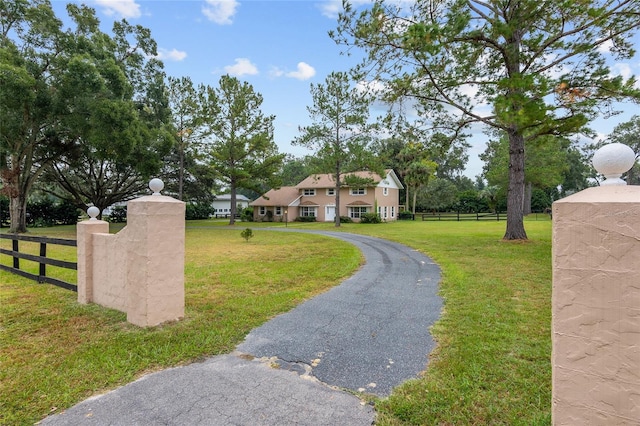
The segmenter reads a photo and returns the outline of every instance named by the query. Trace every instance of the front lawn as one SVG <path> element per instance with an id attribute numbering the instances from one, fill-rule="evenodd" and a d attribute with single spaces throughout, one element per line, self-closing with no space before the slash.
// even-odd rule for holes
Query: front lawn
<path id="1" fill-rule="evenodd" d="M 339 282 L 358 268 L 361 258 L 356 248 L 338 240 L 315 235 L 267 232 L 254 227 L 254 237 L 247 242 L 239 235 L 248 224 L 239 223 L 234 229 L 207 221 L 187 222 L 186 319 L 178 323 L 143 330 L 127 323 L 122 313 L 90 305 L 77 305 L 74 293 L 0 272 L 0 424 L 29 424 L 52 412 L 57 412 L 93 394 L 129 382 L 143 373 L 230 351 L 257 325 Z M 502 242 L 505 222 L 435 222 L 407 221 L 384 224 L 343 224 L 338 230 L 371 235 L 404 243 L 432 257 L 442 268 L 441 294 L 446 304 L 441 318 L 432 330 L 438 343 L 424 376 L 398 387 L 389 398 L 376 401 L 379 425 L 550 424 L 551 384 L 550 352 L 551 290 L 551 227 L 548 219 L 526 221 L 530 242 Z M 36 233 L 74 238 L 74 229 L 39 229 Z M 295 223 L 288 228 L 336 230 L 331 224 Z M 253 227 L 266 226 L 284 227 L 284 224 L 249 224 Z"/>
<path id="2" fill-rule="evenodd" d="M 144 373 L 232 351 L 250 331 L 270 318 L 329 288 L 354 272 L 363 259 L 355 247 L 333 238 L 293 233 L 285 234 L 256 230 L 248 243 L 240 235 L 242 228 L 214 227 L 197 227 L 203 223 L 193 222 L 187 230 L 186 265 L 186 318 L 180 322 L 143 330 L 126 322 L 126 314 L 94 305 L 76 304 L 76 293 L 49 285 L 43 285 L 0 270 L 0 425 L 32 424 L 51 412 L 58 412 L 94 394 L 128 383 Z M 53 235 L 60 238 L 76 238 L 73 227 L 30 230 L 32 234 Z M 0 240 L 3 248 L 11 248 L 11 241 Z M 6 264 L 11 258 L 1 256 Z"/>

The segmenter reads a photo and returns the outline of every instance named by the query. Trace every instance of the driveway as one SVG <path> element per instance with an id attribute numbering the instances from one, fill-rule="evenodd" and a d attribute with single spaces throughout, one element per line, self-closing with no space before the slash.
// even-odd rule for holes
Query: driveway
<path id="1" fill-rule="evenodd" d="M 330 290 L 269 321 L 251 332 L 232 354 L 213 357 L 205 361 L 150 374 L 116 390 L 86 400 L 60 414 L 47 417 L 40 424 L 55 425 L 325 425 L 363 426 L 372 424 L 375 418 L 374 409 L 348 390 L 387 396 L 395 386 L 416 376 L 427 367 L 428 356 L 434 345 L 428 330 L 441 313 L 442 301 L 437 294 L 440 270 L 429 258 L 406 246 L 371 237 L 335 232 L 315 232 L 344 240 L 356 245 L 366 257 L 366 264 L 354 275 Z"/>
<path id="2" fill-rule="evenodd" d="M 414 378 L 426 367 L 428 356 L 435 344 L 428 330 L 440 314 L 442 302 L 437 293 L 441 270 L 431 259 L 419 252 L 406 246 L 377 238 L 339 232 L 314 232 L 344 240 L 357 246 L 364 254 L 367 262 L 358 272 L 338 286 L 300 305 L 288 313 L 279 316 L 252 331 L 238 347 L 238 351 L 260 358 L 274 358 L 284 368 L 307 372 L 328 385 L 387 397 L 395 386 L 410 378 Z"/>

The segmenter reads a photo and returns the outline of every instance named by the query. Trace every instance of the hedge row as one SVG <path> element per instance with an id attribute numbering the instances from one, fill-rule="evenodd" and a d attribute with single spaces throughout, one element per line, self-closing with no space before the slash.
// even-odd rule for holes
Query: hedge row
<path id="1" fill-rule="evenodd" d="M 27 226 L 34 227 L 46 227 L 58 225 L 67 225 L 77 223 L 81 211 L 74 205 L 68 202 L 55 202 L 50 199 L 41 199 L 27 202 Z M 9 201 L 6 197 L 0 197 L 0 226 L 4 226 L 10 224 Z"/>

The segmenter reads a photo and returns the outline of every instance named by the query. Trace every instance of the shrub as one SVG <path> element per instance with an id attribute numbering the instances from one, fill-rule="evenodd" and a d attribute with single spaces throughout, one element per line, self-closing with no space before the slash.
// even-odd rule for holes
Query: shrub
<path id="1" fill-rule="evenodd" d="M 4 224 L 8 224 L 9 222 L 9 199 L 3 196 L 0 196 L 0 226 L 1 228 Z"/>
<path id="2" fill-rule="evenodd" d="M 116 206 L 111 209 L 111 213 L 108 217 L 108 221 L 114 223 L 122 223 L 126 222 L 127 218 L 127 207 L 125 206 Z"/>
<path id="3" fill-rule="evenodd" d="M 254 220 L 253 213 L 253 208 L 251 207 L 247 207 L 242 210 L 240 214 L 241 214 L 241 220 L 247 222 L 251 222 Z"/>
<path id="4" fill-rule="evenodd" d="M 186 203 L 186 211 L 185 215 L 187 220 L 192 220 L 207 219 L 214 213 L 212 207 L 208 204 Z"/>
<path id="5" fill-rule="evenodd" d="M 351 223 L 354 221 L 348 216 L 340 216 L 340 222 L 343 223 Z"/>
<path id="6" fill-rule="evenodd" d="M 254 237 L 253 232 L 250 228 L 245 228 L 241 233 L 241 237 L 245 239 L 246 242 L 248 242 L 250 238 Z"/>
<path id="7" fill-rule="evenodd" d="M 38 200 L 27 202 L 27 226 L 42 227 L 59 225 L 63 224 L 67 225 L 77 223 L 80 212 L 76 206 L 67 201 L 55 202 L 49 198 L 44 198 Z"/>
<path id="8" fill-rule="evenodd" d="M 361 218 L 360 223 L 375 223 L 373 224 L 381 223 L 382 221 L 381 217 L 376 213 L 366 213 L 362 215 L 361 214 Z"/>
<path id="9" fill-rule="evenodd" d="M 451 206 L 450 210 L 454 211 L 458 211 L 461 213 L 470 213 L 487 212 L 491 211 L 487 202 L 486 198 L 481 198 L 479 192 L 474 190 L 468 190 L 462 192 L 458 194 L 458 202 Z"/>
<path id="10" fill-rule="evenodd" d="M 54 221 L 58 224 L 67 225 L 71 225 L 77 223 L 80 215 L 80 209 L 75 206 L 75 205 L 68 201 L 64 201 L 60 203 L 55 205 L 53 212 L 53 217 Z"/>
<path id="11" fill-rule="evenodd" d="M 314 216 L 300 216 L 295 219 L 296 222 L 314 222 L 316 221 L 316 217 Z"/>
<path id="12" fill-rule="evenodd" d="M 413 213 L 410 211 L 406 210 L 401 212 L 398 214 L 398 219 L 401 220 L 412 220 L 413 218 Z"/>
<path id="13" fill-rule="evenodd" d="M 27 202 L 27 213 L 26 220 L 27 226 L 38 227 L 46 227 L 55 225 L 52 213 L 54 206 L 53 200 L 46 198 Z"/>

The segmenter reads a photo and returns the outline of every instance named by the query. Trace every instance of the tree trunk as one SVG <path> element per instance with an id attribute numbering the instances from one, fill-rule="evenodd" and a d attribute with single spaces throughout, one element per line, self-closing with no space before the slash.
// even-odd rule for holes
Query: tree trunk
<path id="1" fill-rule="evenodd" d="M 14 197 L 10 197 L 10 226 L 9 233 L 26 233 L 26 198 L 22 195 L 18 195 Z"/>
<path id="2" fill-rule="evenodd" d="M 405 183 L 405 208 L 408 212 L 410 209 L 410 205 L 409 192 L 408 185 L 406 185 L 406 180 Z M 413 212 L 414 214 L 416 213 L 414 212 Z"/>
<path id="3" fill-rule="evenodd" d="M 234 183 L 231 184 L 230 199 L 230 218 L 229 225 L 234 225 L 235 223 L 235 216 L 237 211 L 236 198 L 237 198 L 236 193 L 237 192 L 236 187 Z"/>
<path id="4" fill-rule="evenodd" d="M 184 144 L 181 137 L 180 143 L 179 154 L 179 165 L 178 188 L 178 198 L 180 201 L 184 201 L 183 198 L 184 175 Z"/>
<path id="5" fill-rule="evenodd" d="M 503 240 L 526 240 L 527 236 L 524 227 L 523 214 L 525 185 L 524 174 L 525 155 L 524 142 L 524 136 L 520 133 L 516 131 L 509 131 L 509 180 L 507 200 L 507 226 Z"/>
<path id="6" fill-rule="evenodd" d="M 415 211 L 417 196 L 417 190 L 414 189 L 413 194 L 412 212 L 413 215 L 415 215 L 416 211 Z"/>
<path id="7" fill-rule="evenodd" d="M 337 165 L 336 169 L 336 173 L 335 177 L 336 179 L 335 193 L 336 191 L 335 198 L 336 205 L 335 212 L 335 227 L 341 227 L 340 214 L 340 191 L 341 187 L 340 180 L 340 167 L 341 166 Z"/>
<path id="8" fill-rule="evenodd" d="M 532 188 L 532 184 L 531 182 L 527 182 L 525 186 L 525 194 L 523 202 L 524 202 L 523 211 L 523 215 L 526 215 L 531 214 Z"/>

